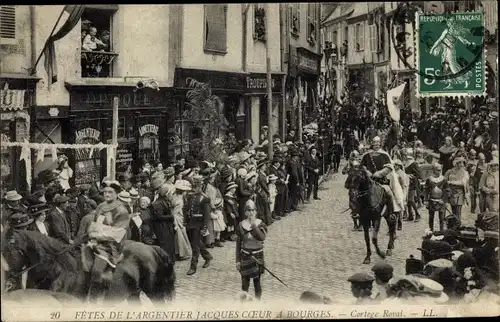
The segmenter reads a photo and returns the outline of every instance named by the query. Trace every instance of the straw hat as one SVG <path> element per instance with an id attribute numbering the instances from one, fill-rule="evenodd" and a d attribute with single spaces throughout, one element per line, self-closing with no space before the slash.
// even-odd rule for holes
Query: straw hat
<path id="1" fill-rule="evenodd" d="M 495 165 L 499 165 L 499 160 L 497 158 L 493 158 L 489 163 L 490 166 Z"/>
<path id="2" fill-rule="evenodd" d="M 234 182 L 230 182 L 226 188 L 226 192 L 225 190 L 226 194 L 229 190 L 238 188 L 238 185 Z"/>
<path id="3" fill-rule="evenodd" d="M 128 193 L 130 194 L 130 198 L 133 199 L 138 199 L 140 198 L 139 193 L 135 188 L 131 188 Z"/>
<path id="4" fill-rule="evenodd" d="M 23 197 L 15 190 L 11 190 L 6 193 L 4 197 L 6 201 L 18 201 L 22 199 Z"/>
<path id="5" fill-rule="evenodd" d="M 248 173 L 245 177 L 246 180 L 250 180 L 255 177 L 257 177 L 257 172 L 253 171 L 252 171 Z"/>
<path id="6" fill-rule="evenodd" d="M 118 199 L 124 202 L 129 203 L 132 201 L 131 197 L 129 192 L 125 191 L 121 191 L 118 195 Z"/>
<path id="7" fill-rule="evenodd" d="M 190 182 L 186 180 L 177 180 L 175 183 L 175 187 L 177 190 L 184 191 L 188 191 L 192 190 L 192 186 Z"/>

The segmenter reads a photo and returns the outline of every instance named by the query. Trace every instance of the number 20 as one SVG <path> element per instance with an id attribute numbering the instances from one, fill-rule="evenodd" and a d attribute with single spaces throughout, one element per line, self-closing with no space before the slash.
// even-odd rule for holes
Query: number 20
<path id="1" fill-rule="evenodd" d="M 60 317 L 60 312 L 51 312 L 50 315 L 50 319 L 59 319 Z"/>
<path id="2" fill-rule="evenodd" d="M 425 75 L 436 76 L 440 76 L 440 70 L 436 70 L 433 68 L 425 68 L 424 73 Z M 434 84 L 435 83 L 435 79 L 433 78 L 429 78 L 425 77 L 424 79 L 424 83 L 429 86 Z"/>

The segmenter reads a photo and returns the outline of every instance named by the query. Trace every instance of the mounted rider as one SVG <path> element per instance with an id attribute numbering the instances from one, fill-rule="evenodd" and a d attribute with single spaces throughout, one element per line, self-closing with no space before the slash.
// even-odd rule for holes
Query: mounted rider
<path id="1" fill-rule="evenodd" d="M 116 181 L 104 181 L 102 187 L 104 197 L 105 201 L 99 205 L 95 211 L 94 217 L 87 230 L 89 242 L 82 247 L 82 261 L 84 271 L 89 272 L 91 279 L 89 295 L 91 300 L 96 300 L 96 297 L 101 296 L 105 283 L 111 281 L 114 270 L 120 260 L 123 242 L 129 238 L 130 233 L 129 229 L 130 217 L 128 212 L 124 205 L 117 198 L 122 189 L 121 185 Z"/>
<path id="2" fill-rule="evenodd" d="M 372 139 L 372 149 L 364 154 L 361 158 L 360 165 L 367 171 L 369 176 L 375 181 L 382 185 L 382 186 L 386 191 L 391 201 L 389 204 L 385 214 L 389 215 L 400 212 L 404 209 L 404 197 L 402 188 L 399 183 L 393 167 L 392 160 L 388 153 L 381 148 L 381 142 L 380 137 L 377 136 Z"/>

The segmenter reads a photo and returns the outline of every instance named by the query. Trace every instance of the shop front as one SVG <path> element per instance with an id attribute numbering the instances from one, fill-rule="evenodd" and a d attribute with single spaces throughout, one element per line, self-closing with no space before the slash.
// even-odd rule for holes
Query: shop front
<path id="1" fill-rule="evenodd" d="M 179 108 L 174 120 L 176 132 L 172 133 L 176 139 L 174 154 L 175 155 L 189 151 L 189 141 L 201 138 L 201 133 L 200 129 L 194 128 L 188 121 L 183 118 L 183 114 L 187 100 L 186 95 L 188 91 L 194 89 L 190 85 L 191 80 L 195 80 L 210 85 L 212 95 L 218 96 L 224 105 L 224 114 L 230 126 L 225 133 L 221 133 L 222 136 L 232 133 L 238 140 L 250 138 L 250 115 L 245 108 L 244 94 L 246 90 L 246 79 L 247 73 L 239 73 L 208 70 L 181 68 L 175 68 L 174 87 L 176 98 L 178 100 Z"/>
<path id="2" fill-rule="evenodd" d="M 165 164 L 169 161 L 168 154 L 170 142 L 168 135 L 168 129 L 171 124 L 170 120 L 177 106 L 170 89 L 161 89 L 157 91 L 149 89 L 137 90 L 130 86 L 109 86 L 105 87 L 69 86 L 70 92 L 70 112 L 68 126 L 62 129 L 65 143 L 92 144 L 100 142 L 110 144 L 112 136 L 112 104 L 114 96 L 119 98 L 118 129 L 118 144 L 116 160 L 116 173 L 137 173 L 144 164 L 159 161 Z M 106 150 L 87 149 L 73 152 L 69 158 L 74 170 L 74 176 L 75 184 L 91 183 L 101 180 L 106 174 L 108 165 L 106 163 Z"/>
<path id="3" fill-rule="evenodd" d="M 317 106 L 319 98 L 317 92 L 322 56 L 303 47 L 298 47 L 290 46 L 290 50 L 289 77 L 292 79 L 287 83 L 291 85 L 287 88 L 287 96 L 292 97 L 294 107 L 289 115 L 289 121 L 293 128 L 297 128 L 298 124 L 296 109 L 297 104 L 301 103 L 303 117 L 302 124 L 307 124 L 309 119 L 314 116 Z"/>
<path id="4" fill-rule="evenodd" d="M 267 74 L 263 73 L 251 73 L 246 78 L 246 102 L 249 104 L 246 110 L 250 112 L 251 138 L 254 142 L 259 142 L 261 128 L 264 126 L 268 126 L 273 134 L 280 132 L 280 125 L 283 121 L 281 117 L 282 113 L 282 95 L 283 74 L 272 74 L 271 77 L 272 103 L 272 118 L 270 123 L 268 120 L 268 109 L 267 86 Z"/>
<path id="5" fill-rule="evenodd" d="M 34 89 L 39 78 L 24 76 L 16 76 L 0 75 L 0 132 L 1 142 L 22 142 L 29 140 L 30 124 L 30 110 L 32 106 Z M 6 191 L 14 189 L 22 193 L 27 193 L 28 188 L 25 162 L 20 160 L 21 156 L 21 147 L 7 147 L 0 142 L 0 176 L 1 196 Z"/>

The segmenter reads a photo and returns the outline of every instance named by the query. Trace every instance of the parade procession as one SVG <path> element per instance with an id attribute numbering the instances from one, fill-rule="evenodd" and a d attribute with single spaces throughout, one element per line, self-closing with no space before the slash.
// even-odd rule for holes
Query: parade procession
<path id="1" fill-rule="evenodd" d="M 232 319 L 418 317 L 408 309 L 413 305 L 428 306 L 419 316 L 500 316 L 499 243 L 499 206 L 497 1 L 448 1 L 117 5 L 0 5 L 1 288 L 3 321 L 67 320 Z M 146 315 L 130 311 L 123 315 L 87 315 L 92 307 L 121 304 L 135 307 L 180 308 L 185 303 L 213 310 L 251 303 L 254 311 L 208 313 L 185 311 L 186 315 Z M 287 316 L 263 310 L 279 300 L 279 310 L 290 309 Z M 304 305 L 331 311 L 302 313 L 293 310 Z M 64 313 L 69 304 L 85 308 L 88 312 Z M 386 308 L 381 315 L 366 312 L 376 307 Z M 48 304 L 28 312 L 37 300 Z M 339 306 L 352 307 L 343 313 Z"/>

